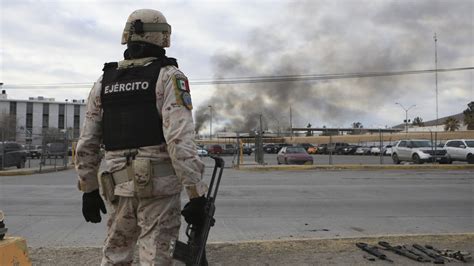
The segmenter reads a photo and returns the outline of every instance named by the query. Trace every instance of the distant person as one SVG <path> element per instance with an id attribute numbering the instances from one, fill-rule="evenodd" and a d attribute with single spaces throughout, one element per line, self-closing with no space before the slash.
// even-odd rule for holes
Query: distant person
<path id="1" fill-rule="evenodd" d="M 168 251 L 170 241 L 178 238 L 180 223 L 180 194 L 184 186 L 190 201 L 182 212 L 188 223 L 198 223 L 202 217 L 205 202 L 206 184 L 201 180 L 204 166 L 197 153 L 197 148 L 194 142 L 194 127 L 192 115 L 192 105 L 188 80 L 178 68 L 177 61 L 165 55 L 165 48 L 170 46 L 171 28 L 161 12 L 149 9 L 140 9 L 130 14 L 124 29 L 121 43 L 127 45 L 122 62 L 105 64 L 102 77 L 95 83 L 88 98 L 86 115 L 77 147 L 76 166 L 79 182 L 79 189 L 84 192 L 82 211 L 86 222 L 101 223 L 100 211 L 107 213 L 101 194 L 106 200 L 110 215 L 107 225 L 108 230 L 103 250 L 102 265 L 130 265 L 133 260 L 133 253 L 138 241 L 140 265 L 169 265 L 173 263 Z M 99 173 L 101 158 L 99 154 L 102 144 L 105 151 L 105 164 Z"/>

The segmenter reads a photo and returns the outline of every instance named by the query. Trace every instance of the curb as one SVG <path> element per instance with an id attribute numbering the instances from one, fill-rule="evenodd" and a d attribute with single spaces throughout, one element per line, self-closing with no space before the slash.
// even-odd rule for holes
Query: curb
<path id="1" fill-rule="evenodd" d="M 312 170 L 431 170 L 435 169 L 450 170 L 474 170 L 474 165 L 472 164 L 449 165 L 445 164 L 421 165 L 372 165 L 350 164 L 340 164 L 336 165 L 295 165 L 289 166 L 285 165 L 247 166 L 242 166 L 235 169 L 247 171 L 289 171 Z"/>
<path id="2" fill-rule="evenodd" d="M 55 167 L 57 168 L 51 167 L 43 167 L 40 172 L 39 168 L 20 169 L 16 170 L 12 170 L 0 171 L 0 176 L 12 176 L 29 175 L 47 173 L 62 171 L 72 169 L 76 166 L 72 165 L 69 165 L 66 167 Z"/>

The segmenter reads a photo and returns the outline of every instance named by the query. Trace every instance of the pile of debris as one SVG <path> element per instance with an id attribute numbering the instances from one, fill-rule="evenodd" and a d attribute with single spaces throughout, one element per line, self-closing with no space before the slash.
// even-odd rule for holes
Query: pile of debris
<path id="1" fill-rule="evenodd" d="M 446 262 L 463 262 L 467 263 L 472 261 L 472 257 L 470 253 L 465 251 L 459 251 L 444 249 L 438 249 L 430 245 L 425 245 L 423 246 L 418 244 L 406 245 L 392 245 L 384 241 L 380 241 L 377 246 L 367 244 L 362 242 L 356 243 L 356 246 L 370 254 L 371 255 L 364 255 L 364 258 L 370 261 L 374 261 L 377 259 L 393 262 L 395 262 L 386 256 L 381 250 L 390 251 L 398 255 L 406 257 L 414 261 L 421 262 L 431 262 L 435 264 L 443 264 Z"/>

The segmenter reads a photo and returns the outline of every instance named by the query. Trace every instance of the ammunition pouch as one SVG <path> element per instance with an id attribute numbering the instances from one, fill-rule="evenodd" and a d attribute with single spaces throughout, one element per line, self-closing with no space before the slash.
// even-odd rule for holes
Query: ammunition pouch
<path id="1" fill-rule="evenodd" d="M 147 159 L 137 159 L 133 161 L 133 167 L 135 172 L 133 180 L 134 182 L 134 192 L 137 198 L 148 198 L 153 196 L 153 184 L 152 180 L 153 176 L 153 170 L 151 164 L 151 160 Z"/>
<path id="2" fill-rule="evenodd" d="M 112 174 L 108 172 L 101 172 L 99 178 L 99 182 L 100 182 L 104 198 L 108 201 L 112 203 L 113 203 L 118 199 L 116 195 L 114 194 L 115 184 L 114 179 Z"/>

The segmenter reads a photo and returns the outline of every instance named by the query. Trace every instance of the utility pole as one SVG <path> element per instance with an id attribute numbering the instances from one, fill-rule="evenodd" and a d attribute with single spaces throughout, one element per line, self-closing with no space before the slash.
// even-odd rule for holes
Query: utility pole
<path id="1" fill-rule="evenodd" d="M 438 113 L 438 75 L 437 68 L 438 70 L 437 61 L 437 37 L 436 32 L 435 32 L 433 37 L 435 45 L 435 80 L 436 98 L 436 130 L 438 130 L 438 118 L 439 120 Z"/>
<path id="2" fill-rule="evenodd" d="M 68 150 L 69 143 L 69 135 L 67 123 L 67 107 L 68 99 L 66 99 L 65 102 L 65 117 L 64 121 L 65 125 L 65 148 L 63 160 L 64 165 L 66 168 L 69 160 Z"/>
<path id="3" fill-rule="evenodd" d="M 290 104 L 290 136 L 292 140 L 293 138 L 293 133 L 292 118 L 292 108 Z"/>
<path id="4" fill-rule="evenodd" d="M 212 105 L 207 106 L 210 108 L 210 132 L 209 139 L 212 140 L 212 115 L 213 117 Z"/>

